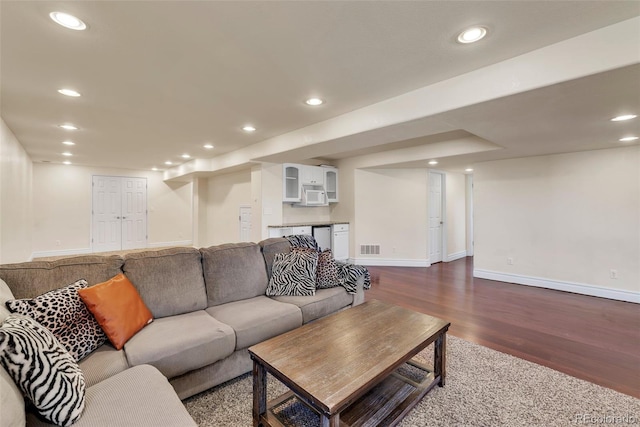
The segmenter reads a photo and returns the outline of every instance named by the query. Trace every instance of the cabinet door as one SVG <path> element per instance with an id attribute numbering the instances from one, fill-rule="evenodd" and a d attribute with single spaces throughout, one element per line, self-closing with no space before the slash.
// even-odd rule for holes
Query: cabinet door
<path id="1" fill-rule="evenodd" d="M 300 234 L 304 234 L 311 235 L 312 233 L 312 227 L 310 226 L 299 226 L 297 227 L 293 227 L 292 230 L 292 234 L 296 235 Z"/>
<path id="2" fill-rule="evenodd" d="M 324 168 L 324 178 L 327 200 L 330 203 L 334 203 L 338 202 L 338 170 L 334 168 Z"/>
<path id="3" fill-rule="evenodd" d="M 283 202 L 301 202 L 301 169 L 300 165 L 284 164 L 283 167 Z"/>
<path id="4" fill-rule="evenodd" d="M 305 185 L 311 185 L 320 186 L 324 185 L 324 173 L 323 168 L 316 166 L 308 166 L 304 165 L 306 166 L 302 166 L 302 183 Z"/>
<path id="5" fill-rule="evenodd" d="M 337 260 L 347 260 L 349 256 L 349 231 L 332 231 L 332 246 L 334 258 Z"/>

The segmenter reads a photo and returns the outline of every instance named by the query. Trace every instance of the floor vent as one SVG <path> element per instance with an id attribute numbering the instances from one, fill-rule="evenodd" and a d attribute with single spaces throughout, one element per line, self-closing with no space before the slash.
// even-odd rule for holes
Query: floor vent
<path id="1" fill-rule="evenodd" d="M 369 244 L 365 245 L 360 245 L 360 254 L 363 255 L 379 255 L 380 253 L 380 245 L 378 244 Z"/>

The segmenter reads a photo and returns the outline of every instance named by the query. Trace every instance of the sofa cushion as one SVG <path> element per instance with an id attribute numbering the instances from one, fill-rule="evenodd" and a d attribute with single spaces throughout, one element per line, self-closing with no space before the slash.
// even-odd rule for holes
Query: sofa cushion
<path id="1" fill-rule="evenodd" d="M 353 303 L 353 295 L 348 294 L 343 287 L 335 287 L 326 289 L 317 289 L 315 296 L 277 296 L 272 298 L 278 301 L 298 306 L 302 310 L 303 321 L 305 324 L 349 306 Z"/>
<path id="2" fill-rule="evenodd" d="M 125 346 L 125 351 L 129 364 L 133 366 L 144 364 L 155 365 L 166 377 L 171 378 L 218 361 L 233 353 L 235 345 L 235 337 L 233 329 L 229 326 L 213 318 L 204 311 L 198 311 L 190 313 L 159 319 L 144 329 L 129 341 Z"/>
<path id="3" fill-rule="evenodd" d="M 236 350 L 243 349 L 260 342 L 293 329 L 302 325 L 302 314 L 299 308 L 294 305 L 280 302 L 264 296 L 259 296 L 254 298 L 233 302 L 208 308 L 206 311 L 216 319 L 232 327 L 236 335 Z"/>
<path id="4" fill-rule="evenodd" d="M 49 330 L 43 327 L 30 317 L 11 313 L 5 320 L 0 328 L 0 361 L 21 391 L 33 404 L 41 416 L 55 424 L 66 427 L 74 423 L 81 415 L 85 405 L 85 384 L 82 372 L 72 357 Z"/>
<path id="5" fill-rule="evenodd" d="M 204 309 L 207 305 L 207 298 L 203 276 L 200 252 L 196 248 L 186 247 L 177 247 L 163 250 L 126 254 L 123 270 L 126 275 L 138 290 L 143 300 L 156 318 L 160 318 Z"/>
<path id="6" fill-rule="evenodd" d="M 24 399 L 21 392 L 7 372 L 0 364 L 0 409 L 1 407 L 0 424 L 4 427 L 21 427 L 25 425 L 25 408 Z"/>
<path id="7" fill-rule="evenodd" d="M 308 249 L 294 248 L 290 253 L 275 254 L 271 277 L 266 292 L 267 296 L 289 295 L 290 296 L 311 296 L 315 294 L 316 286 L 316 271 L 318 260 L 318 252 L 312 249 Z"/>
<path id="8" fill-rule="evenodd" d="M 266 239 L 258 243 L 261 248 L 267 271 L 270 280 L 272 273 L 272 267 L 275 254 L 280 253 L 287 253 L 291 251 L 291 243 L 285 238 L 279 237 L 277 238 L 272 238 Z"/>
<path id="9" fill-rule="evenodd" d="M 111 344 L 105 344 L 82 360 L 78 364 L 84 375 L 86 387 L 90 387 L 129 368 L 126 356 L 123 350 L 116 350 Z"/>
<path id="10" fill-rule="evenodd" d="M 129 339 L 153 320 L 153 316 L 143 301 L 135 288 L 124 274 L 119 274 L 113 278 L 87 289 L 79 289 L 78 294 L 89 310 L 94 316 L 115 348 L 119 351 Z"/>
<path id="11" fill-rule="evenodd" d="M 106 340 L 106 336 L 97 321 L 80 298 L 78 292 L 87 287 L 87 282 L 83 279 L 62 288 L 50 291 L 34 298 L 11 300 L 6 302 L 7 307 L 13 312 L 31 317 L 54 334 L 58 340 L 74 358 L 77 362 L 104 344 Z"/>
<path id="12" fill-rule="evenodd" d="M 122 257 L 116 255 L 108 256 L 89 255 L 67 258 L 54 261 L 36 261 L 13 264 L 0 265 L 0 277 L 7 283 L 16 299 L 31 298 L 58 288 L 62 285 L 72 283 L 80 279 L 85 279 L 91 285 L 105 281 L 121 272 L 123 261 Z"/>
<path id="13" fill-rule="evenodd" d="M 165 377 L 155 368 L 148 365 L 141 365 L 126 370 L 87 389 L 86 398 L 87 404 L 82 416 L 72 427 L 155 427 L 159 426 L 168 427 L 196 427 L 195 423 Z M 28 427 L 49 426 L 30 413 L 26 415 Z"/>
<path id="14" fill-rule="evenodd" d="M 203 259 L 203 267 L 208 299 L 208 307 L 255 297 L 264 294 L 268 284 L 267 274 L 263 258 L 259 246 L 254 243 L 239 243 L 237 244 L 227 244 L 200 249 Z"/>

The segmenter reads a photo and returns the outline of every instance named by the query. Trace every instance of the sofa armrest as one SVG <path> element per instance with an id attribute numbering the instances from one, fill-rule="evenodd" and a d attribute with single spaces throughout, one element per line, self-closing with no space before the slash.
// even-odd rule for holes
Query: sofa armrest
<path id="1" fill-rule="evenodd" d="M 355 306 L 363 303 L 365 298 L 364 297 L 364 287 L 363 289 L 364 281 L 364 276 L 360 276 L 362 277 L 359 277 L 356 283 L 357 289 L 356 293 L 353 296 L 353 301 L 352 306 Z"/>

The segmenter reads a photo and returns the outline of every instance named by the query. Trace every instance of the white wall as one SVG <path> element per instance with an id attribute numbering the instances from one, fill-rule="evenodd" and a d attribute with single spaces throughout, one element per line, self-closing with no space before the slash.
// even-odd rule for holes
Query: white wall
<path id="1" fill-rule="evenodd" d="M 240 241 L 239 209 L 241 205 L 252 206 L 251 169 L 238 172 L 215 176 L 208 179 L 207 210 L 207 240 L 201 246 L 207 246 L 238 242 Z"/>
<path id="2" fill-rule="evenodd" d="M 93 175 L 146 177 L 148 186 L 148 222 L 149 246 L 153 247 L 180 244 L 189 244 L 193 241 L 192 194 L 192 183 L 164 183 L 160 172 L 140 171 L 35 163 L 33 167 L 33 207 L 34 211 L 33 232 L 33 250 L 35 256 L 47 256 L 53 252 L 70 253 L 82 253 L 89 252 L 91 247 L 90 239 L 92 194 L 91 185 Z"/>
<path id="3" fill-rule="evenodd" d="M 0 263 L 22 262 L 30 259 L 32 250 L 32 220 L 33 216 L 32 203 L 32 161 L 12 132 L 6 125 L 4 120 L 0 120 Z"/>
<path id="4" fill-rule="evenodd" d="M 354 234 L 353 240 L 355 247 L 350 249 L 355 258 L 356 262 L 375 265 L 427 265 L 428 250 L 427 239 L 428 226 L 427 219 L 427 174 L 425 169 L 356 169 L 354 176 L 354 216 L 352 222 L 356 225 L 349 230 Z M 361 255 L 359 249 L 362 244 L 380 244 L 380 255 Z"/>
<path id="5" fill-rule="evenodd" d="M 619 299 L 640 301 L 640 146 L 478 163 L 474 168 L 475 262 L 476 276 L 566 290 Z M 618 279 L 610 278 L 612 268 L 617 271 Z M 513 259 L 513 265 L 508 265 L 507 258 Z"/>

